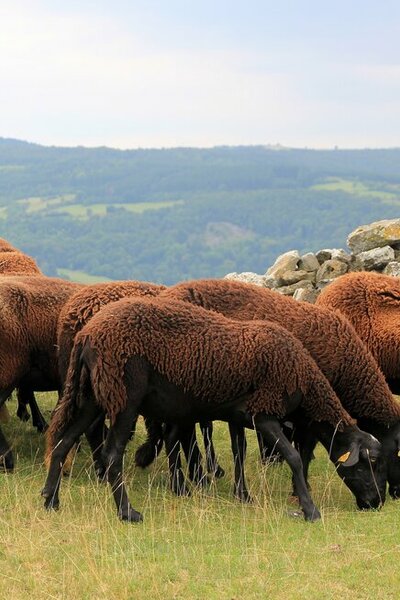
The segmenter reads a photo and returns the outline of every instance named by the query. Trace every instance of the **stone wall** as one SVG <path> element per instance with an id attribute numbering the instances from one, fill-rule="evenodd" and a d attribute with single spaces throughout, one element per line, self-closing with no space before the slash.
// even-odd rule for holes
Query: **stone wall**
<path id="1" fill-rule="evenodd" d="M 292 296 L 296 299 L 311 302 L 315 301 L 322 288 L 329 284 L 334 279 L 348 272 L 359 271 L 375 271 L 394 276 L 400 276 L 400 219 L 379 221 L 368 225 L 360 226 L 348 236 L 347 243 L 350 250 L 346 251 L 342 249 L 324 249 L 317 252 L 300 255 L 297 250 L 291 250 L 278 257 L 273 265 L 262 275 L 250 272 L 227 274 L 225 278 L 248 282 L 273 289 L 282 294 Z"/>

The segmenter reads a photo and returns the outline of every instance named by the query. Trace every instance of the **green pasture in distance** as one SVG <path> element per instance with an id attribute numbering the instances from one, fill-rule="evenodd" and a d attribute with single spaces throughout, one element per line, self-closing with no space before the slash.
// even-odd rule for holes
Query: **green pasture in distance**
<path id="1" fill-rule="evenodd" d="M 102 276 L 91 275 L 82 271 L 59 268 L 57 272 L 60 277 L 74 282 L 87 284 L 91 284 L 109 281 L 112 281 L 112 279 Z"/>
<path id="2" fill-rule="evenodd" d="M 327 178 L 327 180 L 323 183 L 317 184 L 310 187 L 311 190 L 330 191 L 340 191 L 357 196 L 370 197 L 376 198 L 385 203 L 394 204 L 400 204 L 400 186 L 396 185 L 392 185 L 385 183 L 381 185 L 386 189 L 376 189 L 373 184 L 368 183 L 355 180 L 348 180 L 335 177 Z"/>
<path id="3" fill-rule="evenodd" d="M 61 212 L 69 214 L 74 217 L 82 219 L 89 218 L 91 215 L 96 216 L 103 216 L 107 214 L 107 209 L 118 208 L 127 210 L 127 211 L 139 214 L 149 210 L 158 210 L 164 208 L 169 208 L 173 206 L 183 204 L 183 200 L 178 200 L 176 201 L 144 202 L 134 203 L 117 203 L 109 204 L 101 203 L 91 204 L 86 206 L 81 204 L 73 204 L 68 206 L 64 206 L 51 211 L 54 212 Z"/>
<path id="4" fill-rule="evenodd" d="M 359 600 L 398 600 L 400 585 L 400 549 L 398 528 L 400 503 L 389 498 L 381 511 L 363 512 L 356 509 L 353 497 L 335 473 L 325 451 L 319 447 L 310 468 L 310 481 L 313 497 L 322 514 L 322 521 L 312 524 L 291 516 L 296 507 L 287 502 L 292 483 L 287 465 L 261 466 L 254 432 L 247 432 L 249 446 L 246 467 L 249 488 L 254 500 L 252 505 L 242 505 L 232 497 L 233 465 L 226 423 L 215 423 L 215 446 L 221 465 L 227 470 L 224 478 L 214 482 L 204 491 L 193 489 L 191 497 L 177 498 L 169 491 L 167 462 L 163 451 L 153 465 L 143 471 L 134 466 L 134 452 L 146 435 L 140 418 L 134 440 L 128 446 L 125 461 L 125 475 L 132 504 L 145 516 L 142 524 L 126 524 L 118 521 L 108 485 L 97 482 L 86 440 L 77 456 L 71 475 L 62 479 L 59 512 L 45 512 L 40 494 L 46 475 L 43 459 L 44 438 L 28 423 L 22 423 L 15 417 L 16 405 L 14 399 L 7 403 L 13 418 L 1 428 L 13 445 L 16 461 L 15 472 L 10 475 L 0 474 L 0 562 L 1 568 L 0 597 L 15 600 L 50 599 L 143 600 L 149 598 L 156 600 L 265 600 L 332 600 L 340 598 Z M 36 395 L 47 419 L 56 400 L 56 394 Z"/>
<path id="5" fill-rule="evenodd" d="M 17 201 L 19 204 L 26 205 L 26 213 L 29 214 L 47 209 L 51 209 L 56 206 L 71 202 L 75 199 L 76 195 L 74 194 L 67 194 L 48 199 L 40 197 L 33 197 L 22 199 Z"/>

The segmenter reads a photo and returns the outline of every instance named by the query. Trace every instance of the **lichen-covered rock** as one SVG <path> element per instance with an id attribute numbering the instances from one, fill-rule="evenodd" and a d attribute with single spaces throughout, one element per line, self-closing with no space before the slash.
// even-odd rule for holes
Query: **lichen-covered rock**
<path id="1" fill-rule="evenodd" d="M 279 277 L 278 282 L 279 286 L 284 285 L 290 285 L 302 280 L 315 281 L 315 272 L 310 272 L 303 270 L 297 269 L 299 270 L 294 270 L 286 271 Z"/>
<path id="2" fill-rule="evenodd" d="M 394 250 L 389 245 L 384 247 L 374 248 L 370 250 L 357 254 L 356 258 L 356 262 L 360 267 L 361 270 L 378 270 L 383 268 L 390 262 L 394 260 L 395 256 Z"/>
<path id="3" fill-rule="evenodd" d="M 320 265 L 320 264 L 315 254 L 311 252 L 310 252 L 301 256 L 301 258 L 298 264 L 298 266 L 299 270 L 303 270 L 309 272 L 317 271 Z"/>
<path id="4" fill-rule="evenodd" d="M 241 273 L 233 272 L 228 274 L 223 278 L 227 279 L 236 280 L 247 283 L 250 283 L 261 286 L 265 286 L 266 280 L 265 276 L 259 275 L 253 272 L 245 272 Z"/>
<path id="5" fill-rule="evenodd" d="M 384 220 L 365 225 L 359 227 L 348 236 L 347 243 L 352 252 L 356 254 L 380 247 L 400 243 L 400 219 L 394 219 L 392 220 Z"/>
<path id="6" fill-rule="evenodd" d="M 316 282 L 319 283 L 326 280 L 328 281 L 336 278 L 346 273 L 348 269 L 346 263 L 340 260 L 333 259 L 329 259 L 322 264 L 318 270 L 316 274 Z"/>
<path id="7" fill-rule="evenodd" d="M 277 287 L 275 291 L 279 292 L 280 294 L 292 296 L 297 289 L 301 289 L 302 288 L 311 290 L 314 289 L 313 285 L 310 281 L 302 280 L 298 282 L 291 285 Z"/>
<path id="8" fill-rule="evenodd" d="M 351 255 L 347 253 L 344 249 L 332 249 L 331 254 L 331 258 L 337 260 L 339 260 L 348 264 L 350 263 L 351 259 Z"/>
<path id="9" fill-rule="evenodd" d="M 384 274 L 396 277 L 400 277 L 400 263 L 395 261 L 392 261 L 387 264 L 383 271 Z"/>
<path id="10" fill-rule="evenodd" d="M 323 250 L 320 250 L 316 253 L 316 257 L 320 265 L 324 263 L 326 261 L 331 259 L 331 249 L 321 249 Z"/>
<path id="11" fill-rule="evenodd" d="M 286 252 L 278 257 L 273 265 L 266 271 L 265 275 L 273 277 L 279 280 L 282 275 L 287 271 L 293 271 L 297 269 L 297 265 L 300 259 L 300 253 L 296 250 Z"/>
<path id="12" fill-rule="evenodd" d="M 294 291 L 293 298 L 299 301 L 303 301 L 311 303 L 315 303 L 317 297 L 319 293 L 319 291 L 315 289 L 311 288 L 300 288 Z"/>

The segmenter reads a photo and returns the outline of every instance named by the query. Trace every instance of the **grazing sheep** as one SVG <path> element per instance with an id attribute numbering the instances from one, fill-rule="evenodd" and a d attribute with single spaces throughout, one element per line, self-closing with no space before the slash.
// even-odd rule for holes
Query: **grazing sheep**
<path id="1" fill-rule="evenodd" d="M 359 272 L 348 274 L 339 278 L 323 290 L 317 302 L 318 306 L 338 310 L 349 320 L 377 361 L 391 388 L 394 393 L 400 393 L 400 279 L 382 274 L 370 272 Z"/>
<path id="2" fill-rule="evenodd" d="M 96 313 L 109 303 L 115 302 L 125 297 L 156 296 L 167 287 L 147 282 L 131 281 L 115 282 L 94 284 L 79 291 L 70 298 L 60 312 L 57 335 L 57 343 L 59 350 L 59 368 L 61 383 L 65 382 L 71 352 L 75 336 L 92 317 Z M 152 429 L 152 439 L 155 439 L 155 446 L 150 451 L 151 459 L 145 451 L 140 457 L 141 465 L 149 464 L 154 457 L 153 452 L 158 453 L 162 447 L 163 437 L 161 424 L 148 423 L 148 427 Z M 94 454 L 95 464 L 97 463 L 96 456 L 99 452 L 103 431 L 101 424 L 89 431 L 87 437 Z M 219 476 L 224 474 L 223 469 L 218 465 L 212 443 L 205 438 L 209 470 Z M 49 458 L 46 454 L 46 463 Z"/>
<path id="3" fill-rule="evenodd" d="M 29 275 L 42 274 L 35 261 L 15 248 L 4 239 L 0 237 L 0 275 L 12 276 L 17 275 Z M 25 421 L 29 419 L 29 414 L 26 407 L 29 403 L 31 408 L 33 425 L 36 426 L 39 431 L 43 431 L 46 427 L 46 423 L 38 407 L 34 397 L 33 391 L 29 389 L 23 390 L 17 389 L 17 396 L 18 402 L 17 415 L 20 419 Z M 9 419 L 8 407 L 4 404 L 0 409 L 0 418 L 2 422 L 7 422 Z"/>
<path id="4" fill-rule="evenodd" d="M 266 319 L 283 326 L 302 342 L 330 383 L 347 411 L 358 420 L 359 426 L 377 437 L 384 444 L 385 450 L 388 454 L 389 472 L 388 476 L 391 495 L 396 496 L 400 494 L 400 461 L 397 453 L 400 448 L 400 406 L 394 401 L 386 382 L 372 355 L 368 351 L 346 318 L 326 308 L 294 300 L 266 288 L 235 281 L 215 279 L 194 281 L 178 284 L 162 292 L 161 297 L 186 301 L 223 314 L 228 317 L 239 320 Z M 313 444 L 309 439 L 303 446 L 302 457 L 306 474 L 313 450 Z M 155 445 L 151 439 L 150 446 Z"/>
<path id="5" fill-rule="evenodd" d="M 269 442 L 276 445 L 291 467 L 301 507 L 307 520 L 316 520 L 320 515 L 310 496 L 303 476 L 300 456 L 283 434 L 278 420 L 298 409 L 312 424 L 316 434 L 327 449 L 340 474 L 356 496 L 359 506 L 377 506 L 384 501 L 386 483 L 384 465 L 378 458 L 381 444 L 372 436 L 359 430 L 354 421 L 343 408 L 326 380 L 299 341 L 281 327 L 265 322 L 240 322 L 227 319 L 222 315 L 177 301 L 161 300 L 157 298 L 124 299 L 105 307 L 92 318 L 76 336 L 63 396 L 51 420 L 48 438 L 52 455 L 49 472 L 42 494 L 47 508 L 56 508 L 59 504 L 58 496 L 62 464 L 75 440 L 102 415 L 108 414 L 111 424 L 102 452 L 102 459 L 113 493 L 119 517 L 129 521 L 141 521 L 141 515 L 130 506 L 122 478 L 122 459 L 133 421 L 139 413 L 169 423 L 188 424 L 204 418 L 221 419 L 259 430 Z M 86 394 L 89 387 L 94 394 Z"/>
<path id="6" fill-rule="evenodd" d="M 59 311 L 68 298 L 82 286 L 55 278 L 31 276 L 7 277 L 0 277 L 0 407 L 15 387 L 25 390 L 36 390 L 41 391 L 60 390 L 56 346 L 56 330 Z M 14 465 L 11 449 L 0 430 L 0 456 L 6 470 L 12 470 Z"/>

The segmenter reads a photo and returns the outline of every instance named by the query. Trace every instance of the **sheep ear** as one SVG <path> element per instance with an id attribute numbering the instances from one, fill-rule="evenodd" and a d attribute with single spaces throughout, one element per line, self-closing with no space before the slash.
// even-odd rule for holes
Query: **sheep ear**
<path id="1" fill-rule="evenodd" d="M 358 444 L 353 443 L 350 447 L 350 450 L 341 455 L 337 460 L 340 464 L 346 467 L 350 467 L 355 465 L 359 460 L 359 454 L 360 448 Z"/>

